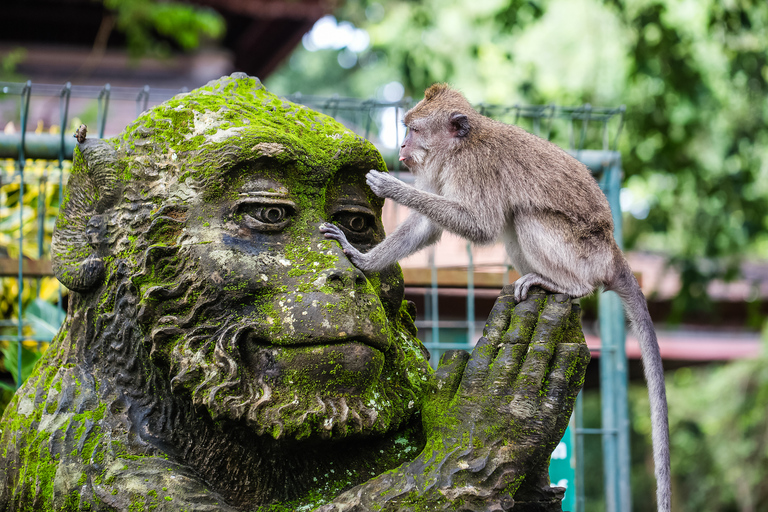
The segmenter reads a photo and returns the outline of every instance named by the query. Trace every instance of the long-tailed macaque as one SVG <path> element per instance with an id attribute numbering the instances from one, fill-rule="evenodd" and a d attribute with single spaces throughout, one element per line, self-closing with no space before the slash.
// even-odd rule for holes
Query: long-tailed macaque
<path id="1" fill-rule="evenodd" d="M 364 254 L 352 246 L 338 227 L 327 223 L 321 227 L 326 237 L 339 241 L 349 260 L 363 271 L 383 269 L 438 240 L 445 229 L 478 244 L 488 244 L 502 238 L 515 269 L 523 276 L 515 282 L 515 300 L 524 300 L 531 285 L 576 297 L 588 295 L 599 287 L 614 291 L 620 296 L 640 342 L 650 397 L 658 509 L 662 512 L 670 511 L 670 476 L 667 408 L 662 362 L 654 329 L 645 298 L 613 236 L 613 223 L 608 202 L 587 167 L 552 143 L 535 136 L 518 127 L 495 121 L 476 112 L 461 94 L 444 84 L 436 84 L 427 89 L 424 99 L 404 115 L 408 131 L 400 150 L 400 159 L 415 175 L 415 188 L 386 173 L 370 170 L 366 182 L 377 196 L 389 198 L 412 209 L 412 213 L 386 240 Z"/>

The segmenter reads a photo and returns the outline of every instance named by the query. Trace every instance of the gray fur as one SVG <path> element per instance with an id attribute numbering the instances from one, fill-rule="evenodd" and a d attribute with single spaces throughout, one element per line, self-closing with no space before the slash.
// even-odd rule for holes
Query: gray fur
<path id="1" fill-rule="evenodd" d="M 459 92 L 440 84 L 428 88 L 423 100 L 404 115 L 408 132 L 400 150 L 400 159 L 416 175 L 415 188 L 388 174 L 373 170 L 367 176 L 368 184 L 377 195 L 391 199 L 414 210 L 405 222 L 381 243 L 366 253 L 361 253 L 348 242 L 338 227 L 327 224 L 320 227 L 327 238 L 338 240 L 350 261 L 362 270 L 380 270 L 437 241 L 445 229 L 478 244 L 489 244 L 502 239 L 515 269 L 523 276 L 515 283 L 515 300 L 524 301 L 531 286 L 540 286 L 550 291 L 577 297 L 588 295 L 599 287 L 618 292 L 640 341 L 650 395 L 658 511 L 670 511 L 670 472 L 667 409 L 662 362 L 655 333 L 644 296 L 613 236 L 613 222 L 607 200 L 586 166 L 552 143 L 537 137 L 518 127 L 491 120 L 476 112 Z"/>

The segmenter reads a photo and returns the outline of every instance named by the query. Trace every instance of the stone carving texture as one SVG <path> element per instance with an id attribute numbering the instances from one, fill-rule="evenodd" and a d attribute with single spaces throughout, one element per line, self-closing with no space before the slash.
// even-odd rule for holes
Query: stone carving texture
<path id="1" fill-rule="evenodd" d="M 404 301 L 402 273 L 397 265 L 385 272 L 364 274 L 349 263 L 337 243 L 324 239 L 318 227 L 328 220 L 341 226 L 352 243 L 364 251 L 384 239 L 380 216 L 383 201 L 365 186 L 365 172 L 385 166 L 375 147 L 330 118 L 273 96 L 254 78 L 236 74 L 174 98 L 144 114 L 114 140 L 81 139 L 52 244 L 55 274 L 72 291 L 66 321 L 32 376 L 16 394 L 3 416 L 0 468 L 0 510 L 166 510 L 173 511 L 244 510 L 560 510 L 561 489 L 549 489 L 546 460 L 564 431 L 589 358 L 575 306 L 566 297 L 536 293 L 517 306 L 504 289 L 474 353 L 448 352 L 434 373 L 415 334 L 413 305 Z"/>

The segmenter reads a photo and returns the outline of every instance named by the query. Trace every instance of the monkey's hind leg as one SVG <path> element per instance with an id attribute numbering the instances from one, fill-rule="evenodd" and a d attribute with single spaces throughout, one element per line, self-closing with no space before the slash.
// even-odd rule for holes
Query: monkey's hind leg
<path id="1" fill-rule="evenodd" d="M 514 295 L 515 301 L 519 303 L 526 299 L 529 289 L 533 286 L 538 286 L 550 292 L 567 294 L 572 298 L 576 298 L 585 296 L 589 294 L 593 291 L 593 287 L 587 286 L 566 287 L 561 286 L 539 274 L 535 273 L 529 273 L 520 277 L 514 284 Z"/>

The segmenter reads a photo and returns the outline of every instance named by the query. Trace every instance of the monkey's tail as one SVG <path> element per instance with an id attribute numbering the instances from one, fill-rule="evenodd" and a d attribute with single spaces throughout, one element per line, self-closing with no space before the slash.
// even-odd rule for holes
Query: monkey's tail
<path id="1" fill-rule="evenodd" d="M 624 304 L 627 315 L 640 343 L 643 366 L 648 388 L 652 426 L 653 453 L 657 486 L 657 512 L 669 512 L 671 505 L 671 479 L 669 443 L 668 413 L 662 360 L 655 330 L 648 309 L 646 300 L 634 275 L 627 264 L 623 261 L 622 270 L 618 279 L 609 287 L 618 294 Z"/>

